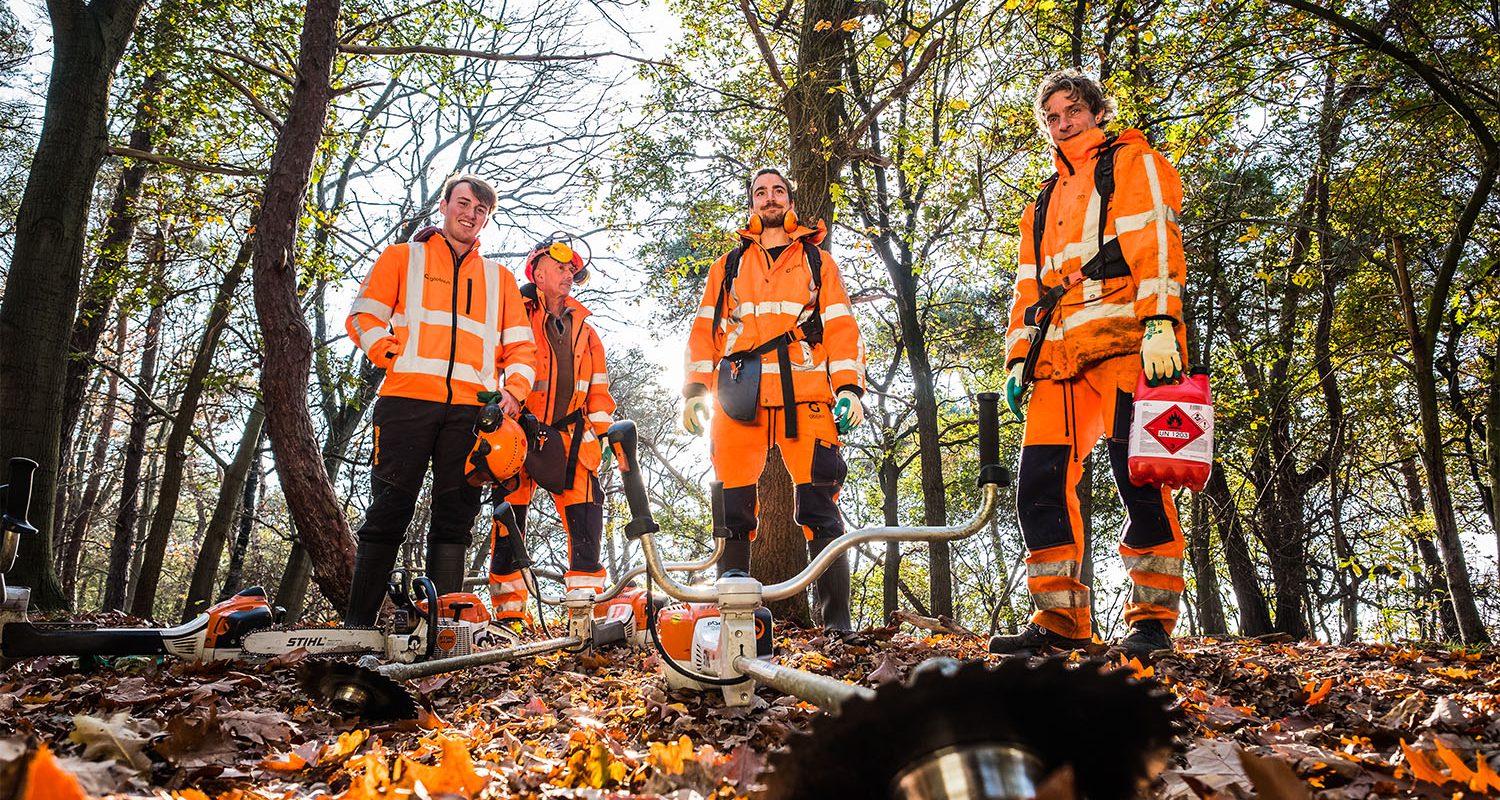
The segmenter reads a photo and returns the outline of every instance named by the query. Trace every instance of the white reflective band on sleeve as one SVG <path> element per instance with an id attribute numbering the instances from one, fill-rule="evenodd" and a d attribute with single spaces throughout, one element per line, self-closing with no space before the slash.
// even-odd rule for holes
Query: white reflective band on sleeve
<path id="1" fill-rule="evenodd" d="M 1088 590 L 1079 590 L 1044 592 L 1032 594 L 1033 603 L 1038 610 L 1073 609 L 1089 609 L 1089 594 Z"/>
<path id="2" fill-rule="evenodd" d="M 1148 586 L 1137 584 L 1133 586 L 1131 601 L 1133 603 L 1146 604 L 1165 607 L 1176 610 L 1180 601 L 1180 593 Z"/>
<path id="3" fill-rule="evenodd" d="M 1153 209 L 1136 214 L 1115 218 L 1115 230 L 1117 235 L 1121 235 L 1141 229 L 1158 218 L 1159 210 Z"/>
<path id="4" fill-rule="evenodd" d="M 696 316 L 700 318 L 704 318 L 712 320 L 714 316 L 715 307 L 711 306 L 699 306 Z"/>
<path id="5" fill-rule="evenodd" d="M 591 374 L 590 382 L 595 385 L 606 387 L 610 386 L 610 381 L 608 373 L 602 372 Z"/>
<path id="6" fill-rule="evenodd" d="M 1176 577 L 1182 577 L 1184 573 L 1184 559 L 1166 556 L 1148 555 L 1134 557 L 1128 556 L 1123 559 L 1124 565 L 1128 571 L 1138 569 L 1144 572 L 1161 575 Z"/>
<path id="7" fill-rule="evenodd" d="M 840 303 L 830 305 L 823 311 L 823 318 L 825 322 L 842 317 L 851 316 L 851 310 L 849 306 L 845 304 Z"/>
<path id="8" fill-rule="evenodd" d="M 863 365 L 859 360 L 843 359 L 829 362 L 829 372 L 837 372 L 845 370 L 851 370 L 863 375 Z"/>
<path id="9" fill-rule="evenodd" d="M 359 344 L 360 348 L 368 353 L 380 341 L 392 335 L 388 329 L 382 328 L 374 328 L 364 332 L 360 335 Z"/>
<path id="10" fill-rule="evenodd" d="M 689 361 L 686 366 L 689 373 L 704 373 L 712 371 L 714 366 L 713 361 Z"/>
<path id="11" fill-rule="evenodd" d="M 1029 329 L 1022 327 L 1008 334 L 1006 340 L 1006 350 L 1008 351 L 1016 346 L 1015 345 L 1023 341 L 1029 341 L 1031 333 Z"/>
<path id="12" fill-rule="evenodd" d="M 1030 563 L 1026 565 L 1028 577 L 1034 578 L 1041 577 L 1074 577 L 1078 575 L 1078 562 L 1074 560 L 1065 561 Z"/>
<path id="13" fill-rule="evenodd" d="M 1168 280 L 1170 276 L 1168 253 L 1168 236 L 1166 215 L 1162 212 L 1166 207 L 1163 198 L 1160 181 L 1154 156 L 1150 151 L 1142 154 L 1154 209 L 1156 213 L 1158 276 L 1158 280 Z M 1168 302 L 1168 295 L 1159 294 L 1156 314 L 1161 315 L 1167 314 Z"/>
<path id="14" fill-rule="evenodd" d="M 526 379 L 528 383 L 534 381 L 535 377 L 535 370 L 530 365 L 517 363 L 508 365 L 505 369 L 504 375 L 507 381 L 512 376 L 520 376 Z"/>
<path id="15" fill-rule="evenodd" d="M 598 412 L 594 412 L 588 415 L 589 421 L 595 423 L 613 423 L 613 416 L 608 412 L 600 411 Z"/>
<path id="16" fill-rule="evenodd" d="M 1170 297 L 1182 295 L 1182 286 L 1172 279 L 1151 278 L 1140 282 L 1136 299 L 1146 299 L 1160 295 L 1164 295 Z"/>
<path id="17" fill-rule="evenodd" d="M 501 335 L 501 343 L 507 345 L 522 342 L 534 342 L 534 338 L 531 327 L 528 325 L 523 326 L 517 326 L 504 329 Z"/>
<path id="18" fill-rule="evenodd" d="M 577 392 L 584 392 L 588 391 L 591 382 L 587 380 L 577 380 L 574 389 Z"/>
<path id="19" fill-rule="evenodd" d="M 350 314 L 368 314 L 374 316 L 383 321 L 388 321 L 393 313 L 393 307 L 377 300 L 360 296 L 356 298 L 351 307 Z"/>

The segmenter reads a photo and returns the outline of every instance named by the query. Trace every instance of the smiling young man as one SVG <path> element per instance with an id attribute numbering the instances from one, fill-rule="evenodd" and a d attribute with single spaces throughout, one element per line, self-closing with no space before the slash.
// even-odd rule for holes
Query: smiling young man
<path id="1" fill-rule="evenodd" d="M 479 255 L 479 238 L 495 202 L 495 191 L 481 177 L 460 173 L 446 180 L 439 208 L 443 225 L 418 232 L 411 242 L 392 245 L 383 252 L 362 285 L 345 324 L 349 334 L 372 362 L 387 372 L 373 410 L 374 444 L 371 483 L 372 501 L 356 536 L 359 544 L 345 625 L 373 625 L 385 595 L 386 583 L 406 534 L 429 463 L 433 474 L 430 527 L 427 539 L 426 572 L 441 595 L 461 589 L 465 553 L 480 504 L 480 489 L 465 481 L 466 458 L 475 441 L 474 425 L 481 406 L 479 392 L 498 392 L 504 413 L 515 417 L 535 378 L 536 349 L 515 278 L 503 265 Z"/>
<path id="2" fill-rule="evenodd" d="M 553 485 L 542 487 L 550 493 L 567 537 L 569 562 L 563 578 L 566 589 L 588 588 L 602 594 L 607 574 L 600 559 L 603 526 L 602 490 L 598 478 L 603 456 L 602 438 L 612 424 L 616 404 L 610 393 L 603 343 L 588 319 L 590 311 L 571 294 L 574 286 L 588 280 L 588 266 L 575 247 L 580 243 L 568 235 L 557 234 L 534 245 L 526 260 L 525 273 L 529 282 L 520 288 L 532 334 L 538 345 L 538 376 L 524 405 L 537 419 L 558 432 L 559 441 L 551 451 L 544 449 L 533 457 L 560 463 L 546 465 Z M 515 566 L 511 535 L 525 535 L 527 513 L 541 476 L 523 468 L 518 485 L 506 498 L 512 504 L 515 530 L 494 529 L 490 573 L 491 596 L 502 628 L 515 638 L 523 631 L 528 591 L 522 574 Z M 528 460 L 528 466 L 538 466 L 537 460 Z"/>
<path id="3" fill-rule="evenodd" d="M 724 484 L 725 520 L 730 536 L 720 561 L 720 571 L 749 569 L 750 545 L 757 528 L 757 482 L 771 447 L 779 447 L 795 487 L 795 521 L 802 526 L 813 558 L 844 530 L 836 503 L 847 469 L 840 453 L 840 436 L 862 422 L 865 367 L 863 344 L 838 267 L 831 255 L 817 248 L 827 233 L 822 220 L 810 228 L 797 220 L 793 187 L 777 169 L 762 169 L 746 184 L 751 220 L 739 233 L 740 245 L 712 264 L 688 343 L 683 424 L 688 433 L 701 434 L 712 396 L 711 457 L 717 478 Z M 826 630 L 846 632 L 851 630 L 849 566 L 842 556 L 817 581 L 817 601 Z"/>
<path id="4" fill-rule="evenodd" d="M 1083 461 L 1102 434 L 1126 516 L 1120 549 L 1133 586 L 1123 614 L 1130 629 L 1120 646 L 1128 655 L 1143 657 L 1169 646 L 1183 588 L 1183 539 L 1171 493 L 1162 487 L 1134 487 L 1128 476 L 1128 440 L 1133 394 L 1143 369 L 1150 384 L 1177 380 L 1183 372 L 1185 347 L 1182 307 L 1185 266 L 1179 225 L 1183 189 L 1174 167 L 1133 128 L 1111 136 L 1100 127 L 1112 121 L 1116 108 L 1099 83 L 1071 69 L 1045 77 L 1038 89 L 1034 109 L 1040 130 L 1049 139 L 1057 172 L 1022 214 L 1019 263 L 1007 337 L 1006 401 L 1013 415 L 1026 423 L 1016 491 L 1020 524 L 1027 547 L 1028 586 L 1036 611 L 1020 635 L 993 637 L 991 652 L 1031 655 L 1052 649 L 1079 649 L 1091 643 L 1090 591 L 1079 579 L 1084 542 L 1077 488 Z M 1020 403 L 1029 382 L 1032 391 L 1024 416 Z"/>

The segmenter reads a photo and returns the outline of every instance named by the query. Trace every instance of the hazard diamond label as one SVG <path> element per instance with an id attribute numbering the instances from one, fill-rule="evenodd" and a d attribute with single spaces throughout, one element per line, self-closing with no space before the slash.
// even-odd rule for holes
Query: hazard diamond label
<path id="1" fill-rule="evenodd" d="M 1178 405 L 1174 404 L 1144 425 L 1144 429 L 1165 449 L 1170 453 L 1175 454 L 1204 434 L 1204 429 L 1200 426 Z"/>

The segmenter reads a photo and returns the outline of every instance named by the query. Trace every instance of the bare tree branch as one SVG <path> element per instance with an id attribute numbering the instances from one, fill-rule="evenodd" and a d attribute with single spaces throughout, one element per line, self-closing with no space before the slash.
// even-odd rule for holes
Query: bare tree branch
<path id="1" fill-rule="evenodd" d="M 657 66 L 670 66 L 669 63 L 613 51 L 558 55 L 536 54 L 507 54 L 465 49 L 418 45 L 404 46 L 379 46 L 348 43 L 340 45 L 340 53 L 363 55 L 430 55 L 463 57 L 489 61 L 531 63 L 588 61 L 611 57 Z"/>
<path id="2" fill-rule="evenodd" d="M 845 137 L 846 144 L 851 147 L 859 142 L 881 112 L 895 100 L 905 95 L 933 62 L 945 40 L 943 37 L 938 37 L 928 45 L 911 71 L 879 101 L 875 103 L 851 129 Z"/>
<path id="3" fill-rule="evenodd" d="M 231 51 L 214 48 L 207 48 L 207 52 L 231 58 L 253 67 L 278 78 L 289 85 L 293 85 L 295 81 L 291 74 L 272 65 L 244 55 Z"/>
<path id="4" fill-rule="evenodd" d="M 766 62 L 770 74 L 783 91 L 791 91 L 781 74 L 781 71 L 769 42 L 761 28 L 757 17 L 748 0 L 740 0 L 740 7 L 747 21 L 762 55 Z"/>
<path id="5" fill-rule="evenodd" d="M 111 146 L 106 149 L 109 155 L 131 158 L 156 163 L 165 164 L 193 171 L 233 176 L 253 177 L 262 176 L 263 171 L 227 165 L 196 162 L 163 154 L 148 152 L 124 146 Z"/>
<path id="6" fill-rule="evenodd" d="M 256 112 L 269 122 L 276 131 L 281 131 L 283 122 L 274 112 L 259 99 L 251 88 L 222 68 L 216 65 L 210 64 L 209 68 L 214 74 L 234 88 L 247 99 Z"/>

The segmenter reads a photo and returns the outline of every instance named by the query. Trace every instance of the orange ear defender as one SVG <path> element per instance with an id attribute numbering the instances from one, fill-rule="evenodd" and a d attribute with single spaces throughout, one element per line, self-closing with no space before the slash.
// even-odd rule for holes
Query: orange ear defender
<path id="1" fill-rule="evenodd" d="M 763 224 L 758 214 L 752 213 L 746 228 L 752 235 L 759 235 L 763 230 Z"/>
<path id="2" fill-rule="evenodd" d="M 799 220 L 794 209 L 788 208 L 785 214 L 783 226 L 788 234 L 794 232 L 798 225 Z"/>

